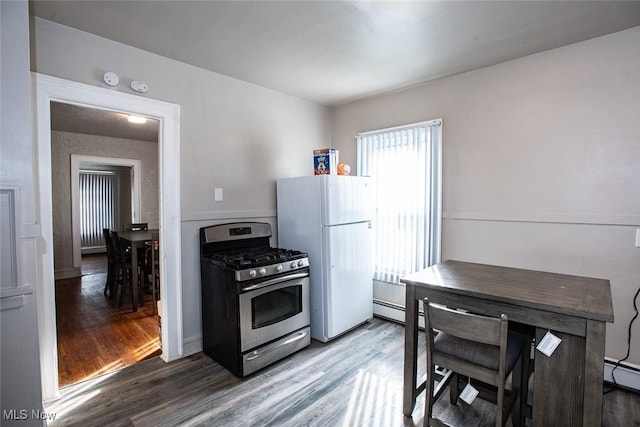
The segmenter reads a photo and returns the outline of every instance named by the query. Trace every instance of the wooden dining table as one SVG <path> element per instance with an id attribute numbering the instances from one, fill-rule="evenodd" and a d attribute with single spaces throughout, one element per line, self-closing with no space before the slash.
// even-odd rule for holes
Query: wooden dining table
<path id="1" fill-rule="evenodd" d="M 417 395 L 424 390 L 424 381 L 417 385 L 417 357 L 419 302 L 428 296 L 430 302 L 492 316 L 507 315 L 509 320 L 533 326 L 537 344 L 548 331 L 563 340 L 549 357 L 535 350 L 534 362 L 532 418 L 534 426 L 601 426 L 606 322 L 613 322 L 613 307 L 609 280 L 450 260 L 401 278 L 401 282 L 406 285 L 406 309 L 403 398 L 403 414 L 411 417 Z"/>
<path id="2" fill-rule="evenodd" d="M 145 243 L 154 240 L 154 236 L 159 235 L 159 229 L 149 229 L 147 230 L 126 231 L 118 232 L 119 238 L 127 242 L 131 249 L 132 280 L 133 308 L 132 306 L 133 311 L 137 311 L 138 307 L 139 294 L 139 290 L 137 285 L 138 281 L 138 249 L 145 247 Z"/>

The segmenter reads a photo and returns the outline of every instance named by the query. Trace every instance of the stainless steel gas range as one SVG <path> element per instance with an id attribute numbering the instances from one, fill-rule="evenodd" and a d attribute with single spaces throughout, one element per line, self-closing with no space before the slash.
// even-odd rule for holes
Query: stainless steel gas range
<path id="1" fill-rule="evenodd" d="M 269 240 L 272 234 L 269 223 L 246 222 L 216 225 L 200 228 L 203 351 L 237 376 L 245 376 L 305 347 L 310 344 L 309 279 L 309 264 L 307 254 L 299 251 L 270 247 Z"/>

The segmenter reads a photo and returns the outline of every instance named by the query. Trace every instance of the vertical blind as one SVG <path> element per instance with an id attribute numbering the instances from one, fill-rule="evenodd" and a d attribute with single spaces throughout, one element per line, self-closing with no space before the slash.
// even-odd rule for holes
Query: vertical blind
<path id="1" fill-rule="evenodd" d="M 440 261 L 441 183 L 441 120 L 363 133 L 356 135 L 358 175 L 372 177 L 376 190 L 375 246 L 374 251 L 375 279 L 398 284 L 402 276 L 429 266 Z"/>
<path id="2" fill-rule="evenodd" d="M 116 207 L 117 175 L 113 172 L 105 171 L 81 171 L 79 175 L 80 195 L 80 209 L 81 243 L 81 248 L 88 248 L 104 246 L 103 228 L 113 229 L 115 225 Z"/>

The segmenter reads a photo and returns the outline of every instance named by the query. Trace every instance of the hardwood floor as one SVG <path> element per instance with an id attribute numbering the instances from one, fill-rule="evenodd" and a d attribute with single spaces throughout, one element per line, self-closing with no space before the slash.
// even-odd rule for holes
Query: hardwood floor
<path id="1" fill-rule="evenodd" d="M 49 425 L 116 426 L 261 426 L 422 426 L 423 396 L 419 397 L 412 419 L 402 415 L 402 384 L 404 329 L 402 325 L 376 318 L 365 325 L 328 344 L 313 341 L 311 346 L 244 379 L 235 377 L 207 356 L 201 353 L 166 364 L 160 358 L 154 358 L 128 368 L 61 389 L 61 399 L 46 406 L 46 412 L 56 417 Z M 494 405 L 477 399 L 471 406 L 461 403 L 452 407 L 444 397 L 436 405 L 435 412 L 454 426 L 493 426 Z M 640 426 L 640 395 L 618 390 L 604 396 L 604 427 Z M 420 360 L 424 362 L 424 342 L 420 341 Z M 420 363 L 418 375 L 424 377 L 424 363 Z"/>
<path id="2" fill-rule="evenodd" d="M 104 295 L 103 291 L 106 278 L 106 257 L 102 255 L 83 256 L 82 277 L 56 281 L 56 302 L 58 353 L 58 374 L 60 387 L 71 384 L 128 366 L 160 354 L 158 318 L 152 315 L 151 296 L 147 296 L 148 302 L 136 312 L 131 312 L 131 305 L 126 303 L 121 307 L 114 301 Z"/>

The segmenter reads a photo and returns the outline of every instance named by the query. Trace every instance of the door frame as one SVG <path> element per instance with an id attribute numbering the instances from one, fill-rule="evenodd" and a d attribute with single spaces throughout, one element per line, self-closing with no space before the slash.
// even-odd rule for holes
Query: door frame
<path id="1" fill-rule="evenodd" d="M 141 187 L 141 161 L 135 159 L 113 158 L 72 154 L 71 157 L 71 204 L 73 245 L 72 245 L 74 268 L 80 272 L 82 256 L 81 239 L 80 214 L 80 196 L 79 186 L 81 165 L 86 164 L 120 166 L 131 168 L 133 177 L 131 193 L 132 215 L 132 223 L 136 223 L 141 222 L 141 196 L 142 192 Z"/>
<path id="2" fill-rule="evenodd" d="M 158 158 L 159 163 L 160 241 L 161 277 L 165 278 L 161 283 L 161 327 L 162 359 L 166 362 L 180 358 L 183 354 L 182 311 L 180 178 L 180 109 L 179 105 L 32 72 L 32 97 L 34 134 L 36 150 L 35 173 L 37 177 L 35 193 L 39 201 L 38 211 L 41 239 L 38 255 L 39 268 L 36 287 L 38 308 L 39 344 L 41 360 L 43 399 L 49 401 L 59 397 L 54 271 L 53 264 L 53 219 L 51 169 L 51 134 L 50 105 L 52 101 L 140 115 L 156 119 L 160 122 Z"/>

